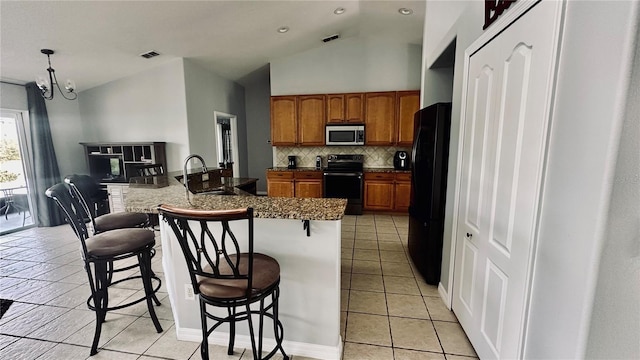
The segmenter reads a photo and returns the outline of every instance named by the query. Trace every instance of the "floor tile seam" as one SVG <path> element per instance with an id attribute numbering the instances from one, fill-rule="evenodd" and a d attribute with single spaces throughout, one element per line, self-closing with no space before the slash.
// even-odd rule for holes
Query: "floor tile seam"
<path id="1" fill-rule="evenodd" d="M 16 343 L 22 339 L 32 340 L 39 341 L 56 344 L 56 345 L 62 343 L 60 342 L 37 338 L 26 336 L 19 336 L 7 334 L 1 334 L 3 335 L 10 336 L 18 338 L 18 340 L 13 342 L 2 349 L 4 349 L 9 346 Z M 45 352 L 45 353 L 49 351 L 50 349 L 46 351 Z M 39 358 L 43 355 L 41 355 L 37 358 Z"/>
<path id="2" fill-rule="evenodd" d="M 108 349 L 106 347 L 110 342 L 122 333 L 128 328 L 143 317 L 142 315 L 137 315 L 121 314 L 117 313 L 120 315 L 123 315 L 132 317 L 136 317 L 133 321 L 123 328 L 102 345 L 102 347 L 98 347 L 98 349 L 102 349 L 112 351 L 117 351 L 126 353 L 130 353 L 130 352 L 118 350 Z M 142 355 L 150 348 L 150 346 L 140 354 L 136 353 L 132 353 L 130 354 Z M 164 328 L 162 333 L 164 333 L 165 329 Z M 67 339 L 72 336 L 74 335 L 70 335 Z M 106 320 L 106 316 L 105 314 L 105 318 Z"/>
<path id="3" fill-rule="evenodd" d="M 374 344 L 363 342 L 350 340 L 346 340 L 344 341 L 345 345 L 348 343 L 362 345 L 372 346 L 382 348 L 394 349 L 392 345 L 386 346 L 387 345 Z M 343 346 L 343 350 L 346 347 L 346 346 Z"/>
<path id="4" fill-rule="evenodd" d="M 79 286 L 77 286 L 51 299 L 47 300 L 47 302 L 45 303 L 33 303 L 25 301 L 20 301 L 20 302 L 37 305 L 45 305 L 55 307 L 60 307 L 65 308 L 67 307 L 56 305 L 49 305 L 48 303 L 55 300 L 64 295 L 84 285 L 82 284 L 74 284 Z M 17 301 L 22 298 L 29 295 L 33 294 L 35 291 L 33 292 L 29 292 L 28 294 L 24 294 L 21 298 L 13 301 Z M 70 284 L 74 285 L 71 283 L 64 283 L 66 284 Z M 59 283 L 57 282 L 51 282 L 54 283 Z M 45 280 L 40 280 L 43 281 Z"/>
<path id="5" fill-rule="evenodd" d="M 162 335 L 157 339 L 145 350 L 139 355 L 144 356 L 148 356 L 153 357 L 170 360 L 178 360 L 174 358 L 152 355 L 148 355 L 147 352 L 148 351 L 157 343 L 169 330 L 175 326 L 175 322 L 167 329 L 163 329 Z M 199 352 L 201 341 L 199 344 L 187 358 L 190 359 L 197 352 Z M 240 354 L 240 359 L 241 359 L 246 349 L 243 349 L 241 356 Z M 235 350 L 235 345 L 234 347 L 234 352 Z M 177 340 L 180 341 L 182 340 Z"/>
<path id="6" fill-rule="evenodd" d="M 391 327 L 391 318 L 394 318 L 407 319 L 403 317 L 393 316 L 389 315 L 388 317 L 389 329 L 391 336 L 391 342 L 393 347 L 395 348 L 411 350 L 422 351 L 427 351 L 421 349 L 411 348 L 399 346 L 396 346 L 393 341 L 393 335 Z M 417 320 L 423 320 L 431 322 L 437 337 L 437 332 L 435 331 L 435 327 L 430 319 L 429 320 L 425 319 L 418 319 L 410 318 L 408 319 Z M 444 349 L 438 337 L 438 340 L 441 350 L 440 354 L 444 354 Z M 436 353 L 440 353 L 438 352 L 433 352 Z M 428 352 L 432 352 L 434 351 L 430 351 Z"/>
<path id="7" fill-rule="evenodd" d="M 393 349 L 409 350 L 413 351 L 429 353 L 433 354 L 446 355 L 446 354 L 444 351 L 440 352 L 427 350 L 414 348 L 409 347 L 405 346 L 396 346 L 394 345 Z M 395 352 L 394 355 L 395 357 Z"/>

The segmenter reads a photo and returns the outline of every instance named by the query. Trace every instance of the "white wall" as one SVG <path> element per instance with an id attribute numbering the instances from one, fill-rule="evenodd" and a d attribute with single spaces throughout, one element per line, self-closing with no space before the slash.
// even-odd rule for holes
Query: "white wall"
<path id="1" fill-rule="evenodd" d="M 78 99 L 70 101 L 62 98 L 59 93 L 51 101 L 45 100 L 51 131 L 52 138 L 58 162 L 59 171 L 62 177 L 72 174 L 88 174 L 88 169 L 84 153 L 84 149 L 79 143 L 83 138 L 83 123 L 80 114 L 79 102 L 82 95 L 78 94 Z"/>
<path id="2" fill-rule="evenodd" d="M 261 179 L 257 182 L 257 190 L 267 192 L 266 176 L 265 172 L 267 168 L 271 167 L 273 162 L 272 149 L 270 141 L 270 66 L 265 66 L 264 68 L 257 71 L 244 83 L 245 91 L 247 134 L 247 155 L 248 177 Z"/>
<path id="3" fill-rule="evenodd" d="M 121 79 L 79 93 L 80 113 L 84 127 L 84 141 L 95 141 L 106 142 L 110 141 L 127 142 L 167 141 L 167 171 L 182 170 L 182 160 L 189 154 L 189 145 L 183 59 L 176 59 L 147 71 Z"/>
<path id="4" fill-rule="evenodd" d="M 586 358 L 595 359 L 632 359 L 640 356 L 640 254 L 640 141 L 640 66 L 640 47 L 636 45 L 636 50 L 633 73 L 630 85 L 627 106 L 614 178 L 612 196 L 598 276 L 598 280 L 586 354 Z M 636 37 L 637 45 L 640 31 Z"/>
<path id="5" fill-rule="evenodd" d="M 240 174 L 235 175 L 243 176 L 247 175 L 246 131 L 244 89 L 241 85 L 206 70 L 197 65 L 188 59 L 184 59 L 185 94 L 187 110 L 189 146 L 189 152 L 201 155 L 209 167 L 218 167 L 216 145 L 214 110 L 237 116 L 239 158 L 240 162 Z"/>
<path id="6" fill-rule="evenodd" d="M 465 24 L 456 24 L 456 21 L 466 9 L 470 6 L 469 1 L 448 1 L 442 0 L 434 1 L 428 0 L 426 5 L 425 16 L 425 32 L 423 38 L 423 59 L 427 61 L 427 69 L 433 63 L 459 30 L 460 25 Z M 474 19 L 468 26 L 475 26 L 478 20 Z M 484 7 L 482 3 L 480 6 Z"/>
<path id="7" fill-rule="evenodd" d="M 584 358 L 588 344 L 594 300 L 620 314 L 613 316 L 599 314 L 595 323 L 612 336 L 613 342 L 590 338 L 607 359 L 636 346 L 640 340 L 637 323 L 631 322 L 639 317 L 626 304 L 640 302 L 638 297 L 620 300 L 609 300 L 624 294 L 595 291 L 599 273 L 602 281 L 618 276 L 615 287 L 638 286 L 638 279 L 625 278 L 625 273 L 611 274 L 617 269 L 611 263 L 625 259 L 611 259 L 609 253 L 601 264 L 603 247 L 610 251 L 623 247 L 626 239 L 608 237 L 609 232 L 614 235 L 636 234 L 635 251 L 626 247 L 627 261 L 638 254 L 638 218 L 636 209 L 635 224 L 616 217 L 620 204 L 608 203 L 613 189 L 617 196 L 615 180 L 617 159 L 630 160 L 626 152 L 634 148 L 620 148 L 620 139 L 627 103 L 637 109 L 638 97 L 628 93 L 638 14 L 638 1 L 567 1 L 566 12 L 548 154 L 547 174 L 544 181 L 539 234 L 525 350 L 525 358 Z M 618 171 L 625 173 L 638 165 L 621 163 Z M 618 317 L 627 318 L 622 322 L 615 322 Z"/>
<path id="8" fill-rule="evenodd" d="M 422 97 L 423 107 L 438 101 L 452 101 L 452 113 L 447 188 L 445 211 L 441 281 L 442 289 L 449 291 L 451 286 L 452 266 L 450 259 L 452 254 L 451 244 L 454 195 L 459 144 L 460 118 L 464 61 L 464 52 L 483 32 L 482 28 L 484 21 L 484 1 L 427 1 L 425 20 L 423 54 L 424 60 Z M 454 38 L 456 42 L 452 89 L 447 69 L 428 69 Z M 447 91 L 451 91 L 450 98 L 446 99 Z M 442 88 L 447 84 L 446 91 Z"/>
<path id="9" fill-rule="evenodd" d="M 391 90 L 415 90 L 420 88 L 421 60 L 421 45 L 403 44 L 370 38 L 346 38 L 333 41 L 322 46 L 284 58 L 271 60 L 271 95 L 355 92 L 386 91 Z"/>
<path id="10" fill-rule="evenodd" d="M 0 83 L 0 108 L 12 110 L 26 111 L 28 109 L 26 91 L 25 87 L 21 85 L 16 85 L 4 83 Z"/>

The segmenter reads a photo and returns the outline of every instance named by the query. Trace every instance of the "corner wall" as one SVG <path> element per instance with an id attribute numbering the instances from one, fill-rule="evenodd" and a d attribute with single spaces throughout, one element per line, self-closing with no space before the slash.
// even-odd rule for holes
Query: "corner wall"
<path id="1" fill-rule="evenodd" d="M 218 167 L 214 111 L 237 115 L 238 156 L 240 163 L 239 174 L 233 174 L 241 177 L 247 175 L 247 132 L 245 110 L 244 88 L 239 84 L 204 69 L 188 59 L 184 59 L 184 73 L 189 152 L 201 155 L 209 167 Z"/>
<path id="2" fill-rule="evenodd" d="M 464 68 L 464 52 L 483 32 L 482 28 L 484 19 L 484 1 L 427 1 L 425 20 L 423 55 L 423 72 L 422 107 L 441 100 L 446 97 L 441 84 L 450 80 L 446 69 L 428 69 L 452 41 L 456 41 L 455 58 L 452 77 L 452 89 L 448 83 L 447 90 L 451 89 L 451 97 L 445 101 L 452 101 L 452 108 L 451 131 L 445 211 L 443 245 L 443 249 L 440 284 L 445 291 L 450 292 L 451 285 L 452 269 L 451 257 L 454 251 L 451 247 L 451 241 L 453 224 L 455 187 L 458 152 L 460 146 L 459 141 L 462 83 Z"/>
<path id="3" fill-rule="evenodd" d="M 270 66 L 268 65 L 263 68 L 258 70 L 252 74 L 251 78 L 243 82 L 245 89 L 245 99 L 247 134 L 247 157 L 248 177 L 261 179 L 257 182 L 257 190 L 266 193 L 267 189 L 266 174 L 266 169 L 273 166 L 272 147 L 270 141 Z"/>
<path id="4" fill-rule="evenodd" d="M 612 195 L 604 244 L 602 250 L 594 305 L 585 357 L 591 359 L 632 359 L 640 356 L 640 144 L 640 70 L 640 27 L 638 27 L 636 38 L 636 50 L 627 103 L 625 118 L 621 133 L 620 146 L 616 164 Z"/>
<path id="5" fill-rule="evenodd" d="M 182 170 L 182 160 L 189 154 L 189 146 L 186 99 L 183 58 L 170 61 L 152 69 L 84 91 L 79 94 L 80 113 L 84 128 L 83 142 L 132 142 L 163 141 L 167 142 L 167 171 Z"/>

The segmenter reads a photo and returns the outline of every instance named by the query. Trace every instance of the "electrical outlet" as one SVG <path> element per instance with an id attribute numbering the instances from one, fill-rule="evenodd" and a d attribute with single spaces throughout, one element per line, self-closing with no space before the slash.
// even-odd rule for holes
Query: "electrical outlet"
<path id="1" fill-rule="evenodd" d="M 185 299 L 190 300 L 195 300 L 195 298 L 192 285 L 190 284 L 185 284 Z"/>

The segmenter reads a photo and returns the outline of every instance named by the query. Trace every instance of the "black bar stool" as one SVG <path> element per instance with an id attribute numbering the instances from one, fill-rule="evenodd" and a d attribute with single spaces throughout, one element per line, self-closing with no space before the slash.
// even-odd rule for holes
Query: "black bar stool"
<path id="1" fill-rule="evenodd" d="M 146 300 L 149 313 L 158 333 L 163 331 L 155 312 L 153 304 L 161 305 L 155 295 L 161 285 L 161 280 L 153 274 L 151 267 L 151 255 L 155 240 L 153 231 L 147 229 L 135 228 L 115 229 L 90 236 L 85 223 L 85 212 L 84 208 L 75 197 L 71 196 L 70 190 L 65 183 L 59 183 L 46 190 L 46 195 L 54 200 L 64 213 L 66 219 L 81 243 L 81 252 L 91 291 L 91 295 L 87 301 L 87 307 L 96 312 L 96 327 L 90 355 L 96 355 L 102 324 L 105 320 L 107 311 L 116 310 L 136 304 Z M 145 292 L 143 297 L 121 305 L 109 307 L 108 302 L 108 286 L 141 278 Z M 112 277 L 113 273 L 130 269 L 135 266 L 139 266 L 141 275 L 129 277 L 113 282 Z M 137 256 L 138 264 L 117 270 L 113 268 L 113 262 Z M 157 284 L 154 288 L 152 281 Z"/>
<path id="2" fill-rule="evenodd" d="M 289 359 L 282 346 L 283 336 L 283 327 L 278 318 L 278 308 L 280 269 L 277 260 L 263 254 L 253 252 L 253 208 L 214 211 L 181 209 L 161 204 L 158 209 L 160 213 L 172 228 L 184 254 L 194 291 L 199 297 L 202 328 L 201 356 L 203 360 L 208 360 L 208 336 L 219 326 L 224 323 L 229 323 L 230 334 L 228 352 L 229 356 L 233 354 L 236 322 L 247 320 L 254 359 L 261 359 L 264 316 L 272 319 L 276 345 L 263 359 L 270 359 L 280 350 L 285 360 Z M 248 236 L 241 243 L 229 227 L 231 221 L 245 221 L 248 228 Z M 226 308 L 228 316 L 224 317 L 217 316 L 207 311 L 206 305 Z M 257 346 L 251 314 L 259 316 Z M 252 310 L 249 305 L 259 302 L 259 310 Z M 211 327 L 207 327 L 207 318 L 216 322 Z M 242 308 L 237 312 L 238 307 Z"/>
<path id="3" fill-rule="evenodd" d="M 95 199 L 99 198 L 100 188 L 93 178 L 87 175 L 74 175 L 65 176 L 65 182 L 70 186 L 73 196 L 77 198 L 79 202 L 83 207 L 85 212 L 90 219 L 92 224 L 94 234 L 98 234 L 110 230 L 125 228 L 140 228 L 149 226 L 149 219 L 147 214 L 143 213 L 126 212 L 112 213 L 97 216 L 95 205 Z"/>

